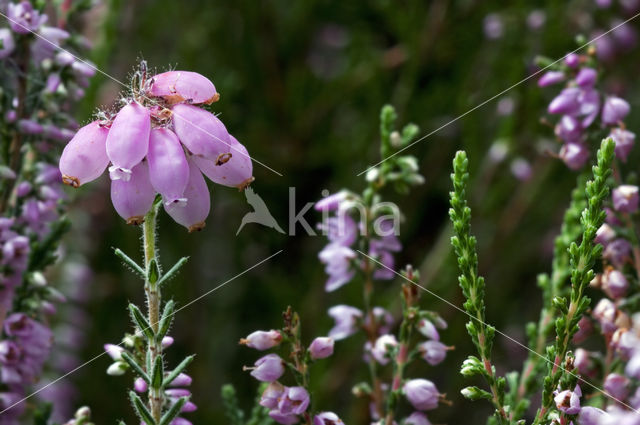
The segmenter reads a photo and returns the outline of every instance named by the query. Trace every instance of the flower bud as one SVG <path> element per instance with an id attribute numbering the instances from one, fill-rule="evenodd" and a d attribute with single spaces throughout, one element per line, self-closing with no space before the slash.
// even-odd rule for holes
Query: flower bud
<path id="1" fill-rule="evenodd" d="M 280 344 L 282 340 L 282 335 L 279 331 L 275 330 L 268 331 L 256 331 L 250 334 L 245 338 L 241 339 L 239 343 L 247 346 L 261 351 L 272 348 Z"/>
<path id="2" fill-rule="evenodd" d="M 619 400 L 625 400 L 629 394 L 629 379 L 622 375 L 615 373 L 610 373 L 605 379 L 603 385 L 605 391 L 616 399 Z"/>
<path id="3" fill-rule="evenodd" d="M 334 350 L 334 340 L 329 337 L 318 337 L 313 340 L 308 349 L 311 357 L 314 360 L 326 358 L 332 355 Z"/>
<path id="4" fill-rule="evenodd" d="M 578 73 L 575 78 L 575 82 L 582 87 L 593 87 L 597 79 L 597 73 L 595 69 L 586 67 L 581 69 Z"/>
<path id="5" fill-rule="evenodd" d="M 601 244 L 605 246 L 611 241 L 615 238 L 615 231 L 609 224 L 605 223 L 597 230 L 596 235 L 594 242 Z"/>
<path id="6" fill-rule="evenodd" d="M 560 71 L 546 71 L 538 81 L 538 86 L 543 87 L 553 85 L 563 81 L 565 78 L 565 74 Z"/>
<path id="7" fill-rule="evenodd" d="M 154 96 L 162 97 L 171 104 L 183 102 L 194 104 L 210 104 L 219 100 L 219 95 L 211 81 L 199 73 L 186 71 L 170 71 L 152 76 L 152 84 L 148 93 Z"/>
<path id="8" fill-rule="evenodd" d="M 126 364 L 122 362 L 116 362 L 111 364 L 108 368 L 106 373 L 111 376 L 119 376 L 124 375 L 124 374 L 128 368 L 127 364 Z"/>
<path id="9" fill-rule="evenodd" d="M 565 163 L 569 168 L 573 170 L 577 170 L 583 167 L 589 157 L 589 151 L 583 144 L 579 143 L 567 143 L 563 145 L 560 151 L 559 156 Z"/>
<path id="10" fill-rule="evenodd" d="M 139 377 L 134 380 L 134 390 L 139 393 L 143 393 L 147 391 L 148 387 L 146 381 L 142 378 Z"/>
<path id="11" fill-rule="evenodd" d="M 626 162 L 629 154 L 634 145 L 635 141 L 635 135 L 633 132 L 619 128 L 614 128 L 609 135 L 615 142 L 615 154 L 622 162 Z"/>
<path id="12" fill-rule="evenodd" d="M 333 412 L 322 412 L 316 415 L 315 414 L 313 421 L 313 425 L 339 425 L 343 423 L 341 419 Z"/>
<path id="13" fill-rule="evenodd" d="M 230 152 L 232 156 L 225 164 L 218 165 L 212 160 L 195 156 L 193 158 L 195 162 L 203 173 L 213 182 L 224 186 L 235 187 L 241 190 L 245 189 L 254 179 L 252 174 L 253 170 L 251 158 L 248 153 L 247 149 L 232 136 L 230 134 L 231 145 Z"/>
<path id="14" fill-rule="evenodd" d="M 95 121 L 83 127 L 82 127 L 65 147 L 61 156 L 59 164 L 63 182 L 74 187 L 78 187 L 99 177 L 105 170 L 109 163 L 109 158 L 106 151 L 106 141 L 109 130 L 101 126 L 99 121 Z"/>
<path id="15" fill-rule="evenodd" d="M 385 365 L 389 362 L 391 354 L 391 350 L 397 346 L 398 344 L 397 340 L 395 336 L 391 334 L 387 334 L 379 337 L 376 341 L 371 351 L 372 356 L 382 365 Z"/>
<path id="16" fill-rule="evenodd" d="M 563 114 L 574 115 L 579 109 L 580 105 L 579 101 L 580 89 L 576 87 L 570 87 L 562 90 L 558 96 L 552 100 L 548 107 L 548 112 L 551 114 Z"/>
<path id="17" fill-rule="evenodd" d="M 106 344 L 105 343 L 104 348 L 106 352 L 113 360 L 117 361 L 121 360 L 121 355 L 125 350 L 121 347 L 117 345 L 111 344 Z"/>
<path id="18" fill-rule="evenodd" d="M 210 194 L 205 181 L 200 171 L 191 158 L 187 160 L 189 168 L 189 179 L 185 190 L 183 196 L 187 201 L 187 205 L 180 205 L 180 203 L 165 204 L 164 207 L 168 214 L 178 223 L 187 228 L 189 232 L 200 230 L 205 227 L 205 222 L 210 210 Z"/>
<path id="19" fill-rule="evenodd" d="M 182 147 L 176 135 L 170 130 L 163 128 L 159 128 L 151 131 L 149 141 L 149 148 L 147 156 L 149 168 L 149 175 L 150 181 L 155 190 L 162 195 L 165 205 L 173 203 L 179 203 L 186 204 L 186 200 L 183 196 L 185 190 L 189 179 L 189 166 Z"/>
<path id="20" fill-rule="evenodd" d="M 580 61 L 580 56 L 574 53 L 570 53 L 565 57 L 564 61 L 567 66 L 571 68 L 575 68 L 579 65 Z"/>
<path id="21" fill-rule="evenodd" d="M 602 120 L 603 124 L 608 125 L 613 125 L 617 124 L 624 119 L 629 112 L 630 108 L 629 103 L 625 100 L 619 97 L 611 96 L 606 99 L 602 111 Z"/>
<path id="22" fill-rule="evenodd" d="M 192 154 L 200 156 L 213 161 L 217 164 L 221 165 L 231 158 L 231 139 L 223 123 L 214 115 L 202 109 L 195 106 L 184 104 L 178 104 L 172 107 L 172 117 L 174 129 L 180 140 Z"/>
<path id="23" fill-rule="evenodd" d="M 440 395 L 436 387 L 431 381 L 424 379 L 412 379 L 404 384 L 403 391 L 407 399 L 415 409 L 425 411 L 434 409 L 437 407 Z"/>
<path id="24" fill-rule="evenodd" d="M 437 330 L 435 325 L 430 321 L 426 319 L 421 319 L 417 325 L 418 330 L 421 334 L 430 339 L 437 341 L 440 339 L 439 334 Z"/>
<path id="25" fill-rule="evenodd" d="M 126 220 L 127 224 L 140 224 L 144 221 L 144 217 L 151 208 L 156 194 L 149 179 L 149 174 L 148 167 L 146 162 L 140 162 L 138 165 L 134 166 L 128 179 L 116 179 L 111 181 L 111 199 L 114 207 L 120 216 Z"/>
<path id="26" fill-rule="evenodd" d="M 273 382 L 279 379 L 284 373 L 284 362 L 277 354 L 269 354 L 257 360 L 254 365 L 255 367 L 250 374 L 259 381 L 266 382 Z"/>
<path id="27" fill-rule="evenodd" d="M 147 154 L 149 146 L 150 128 L 150 114 L 147 108 L 134 102 L 126 105 L 119 111 L 110 128 L 106 141 L 106 148 L 107 154 L 113 164 L 109 169 L 110 176 L 112 180 L 128 180 L 131 175 L 133 167 L 140 163 Z"/>
<path id="28" fill-rule="evenodd" d="M 590 406 L 586 406 L 581 408 L 579 416 L 579 425 L 599 425 L 605 422 L 609 415 L 609 414 L 602 410 L 598 408 Z"/>
<path id="29" fill-rule="evenodd" d="M 163 349 L 165 349 L 171 346 L 174 342 L 174 338 L 170 336 L 166 336 L 162 338 L 161 344 Z"/>
<path id="30" fill-rule="evenodd" d="M 639 202 L 640 200 L 638 192 L 638 186 L 630 185 L 620 185 L 612 191 L 612 197 L 614 209 L 617 211 L 625 213 L 633 213 L 637 211 Z"/>
<path id="31" fill-rule="evenodd" d="M 446 358 L 446 353 L 450 348 L 438 341 L 432 340 L 431 341 L 427 341 L 419 345 L 418 348 L 420 352 L 423 359 L 428 363 L 433 366 L 434 366 L 442 362 Z"/>
<path id="32" fill-rule="evenodd" d="M 627 280 L 623 273 L 618 270 L 613 269 L 609 268 L 603 275 L 602 285 L 602 289 L 612 298 L 616 299 L 624 297 L 627 292 L 629 285 Z"/>

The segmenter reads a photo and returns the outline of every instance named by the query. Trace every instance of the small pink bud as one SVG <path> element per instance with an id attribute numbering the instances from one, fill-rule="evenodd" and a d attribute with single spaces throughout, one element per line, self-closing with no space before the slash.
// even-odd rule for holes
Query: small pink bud
<path id="1" fill-rule="evenodd" d="M 216 165 L 215 161 L 199 157 L 193 158 L 200 169 L 209 179 L 218 184 L 231 187 L 236 187 L 241 190 L 245 189 L 254 179 L 252 174 L 253 170 L 251 159 L 246 148 L 241 144 L 232 136 L 230 136 L 232 157 L 225 163 L 221 165 Z"/>
<path id="2" fill-rule="evenodd" d="M 167 348 L 171 346 L 174 342 L 174 338 L 170 336 L 164 336 L 161 342 L 162 348 Z"/>
<path id="3" fill-rule="evenodd" d="M 99 177 L 105 170 L 109 163 L 109 158 L 106 152 L 106 141 L 109 130 L 99 125 L 99 121 L 95 121 L 83 127 L 82 127 L 65 147 L 61 156 L 59 165 L 63 182 L 74 187 L 78 187 Z"/>
<path id="4" fill-rule="evenodd" d="M 139 393 L 143 393 L 147 391 L 148 387 L 146 382 L 141 378 L 139 377 L 135 379 L 134 384 L 134 390 Z"/>
<path id="5" fill-rule="evenodd" d="M 169 385 L 172 387 L 181 387 L 190 386 L 192 382 L 192 378 L 188 375 L 184 373 L 180 373 Z"/>
<path id="6" fill-rule="evenodd" d="M 435 385 L 431 381 L 424 379 L 412 379 L 404 384 L 403 391 L 408 400 L 415 409 L 425 411 L 434 409 L 437 407 L 440 395 Z"/>
<path id="7" fill-rule="evenodd" d="M 155 75 L 152 79 L 153 83 L 151 86 L 149 93 L 154 96 L 162 97 L 171 104 L 183 102 L 194 104 L 210 104 L 217 101 L 220 97 L 211 81 L 202 75 L 198 73 L 186 71 L 170 71 Z"/>
<path id="8" fill-rule="evenodd" d="M 439 339 L 439 334 L 437 330 L 435 325 L 430 321 L 426 319 L 422 319 L 417 323 L 418 330 L 421 334 L 430 339 L 438 341 Z"/>
<path id="9" fill-rule="evenodd" d="M 542 76 L 538 81 L 538 86 L 543 87 L 551 85 L 556 84 L 564 80 L 565 78 L 564 72 L 558 71 L 548 71 L 542 75 Z"/>
<path id="10" fill-rule="evenodd" d="M 255 368 L 251 371 L 251 375 L 258 380 L 264 382 L 273 382 L 279 379 L 284 373 L 284 362 L 277 354 L 269 354 L 255 361 Z"/>
<path id="11" fill-rule="evenodd" d="M 613 206 L 616 211 L 627 213 L 633 213 L 637 211 L 640 199 L 638 191 L 638 186 L 630 185 L 621 185 L 614 189 L 612 193 Z"/>
<path id="12" fill-rule="evenodd" d="M 113 360 L 117 361 L 121 360 L 121 355 L 125 350 L 121 347 L 117 345 L 111 344 L 105 344 L 104 347 L 105 351 Z"/>
<path id="13" fill-rule="evenodd" d="M 191 153 L 214 161 L 215 164 L 221 165 L 228 161 L 231 157 L 231 139 L 223 123 L 214 115 L 205 110 L 195 106 L 184 104 L 178 104 L 172 107 L 174 129 L 180 140 L 187 148 Z"/>
<path id="14" fill-rule="evenodd" d="M 318 337 L 313 340 L 308 349 L 311 357 L 314 360 L 326 358 L 332 355 L 334 350 L 334 340 L 329 337 Z"/>
<path id="15" fill-rule="evenodd" d="M 610 373 L 605 379 L 603 386 L 606 392 L 618 400 L 625 400 L 629 394 L 629 379 L 622 375 L 615 373 Z"/>
<path id="16" fill-rule="evenodd" d="M 149 142 L 149 148 L 147 156 L 149 167 L 149 175 L 151 183 L 155 190 L 162 195 L 165 204 L 178 203 L 186 204 L 186 200 L 183 196 L 189 177 L 189 167 L 182 147 L 176 135 L 170 130 L 163 128 L 151 130 Z"/>
<path id="17" fill-rule="evenodd" d="M 430 340 L 432 341 L 427 341 L 419 345 L 419 350 L 424 360 L 431 365 L 434 366 L 442 362 L 446 358 L 446 353 L 450 348 L 445 345 L 439 341 Z"/>
<path id="18" fill-rule="evenodd" d="M 189 232 L 200 230 L 205 227 L 205 222 L 210 210 L 210 194 L 205 181 L 200 171 L 191 158 L 187 160 L 189 167 L 189 180 L 183 196 L 187 199 L 187 205 L 180 205 L 179 203 L 165 204 L 164 207 L 168 214 L 178 223 L 187 228 Z"/>
<path id="19" fill-rule="evenodd" d="M 279 331 L 275 330 L 268 331 L 256 331 L 247 336 L 247 337 L 240 340 L 239 343 L 247 346 L 261 351 L 272 348 L 279 345 L 282 340 L 282 335 Z"/>
<path id="20" fill-rule="evenodd" d="M 120 216 L 126 220 L 127 224 L 132 224 L 137 225 L 142 223 L 147 212 L 151 209 L 156 193 L 150 182 L 148 168 L 146 160 L 133 167 L 128 180 L 120 179 L 112 180 L 111 185 L 111 197 L 114 207 Z"/>
<path id="21" fill-rule="evenodd" d="M 134 102 L 123 107 L 118 113 L 109 131 L 106 141 L 106 147 L 107 153 L 113 165 L 109 169 L 111 180 L 129 180 L 133 167 L 140 163 L 147 154 L 149 145 L 150 127 L 150 113 L 146 108 Z"/>

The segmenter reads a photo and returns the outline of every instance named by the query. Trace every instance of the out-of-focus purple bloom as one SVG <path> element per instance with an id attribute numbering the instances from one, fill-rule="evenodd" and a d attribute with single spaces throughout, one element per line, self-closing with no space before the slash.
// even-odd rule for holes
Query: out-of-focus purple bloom
<path id="1" fill-rule="evenodd" d="M 446 358 L 446 353 L 450 348 L 439 341 L 432 340 L 421 343 L 418 347 L 422 357 L 426 362 L 433 366 L 434 366 L 442 362 Z"/>
<path id="2" fill-rule="evenodd" d="M 417 412 L 414 412 L 405 419 L 404 419 L 403 423 L 406 425 L 431 425 L 431 422 L 430 422 L 425 414 L 421 412 L 415 411 Z"/>
<path id="3" fill-rule="evenodd" d="M 280 424 L 285 425 L 291 425 L 299 422 L 299 416 L 292 414 L 284 414 L 277 410 L 273 410 L 269 412 L 269 416 L 275 421 Z"/>
<path id="4" fill-rule="evenodd" d="M 626 117 L 630 111 L 630 107 L 629 103 L 625 100 L 621 98 L 613 96 L 609 96 L 611 97 L 606 98 L 602 111 L 602 120 L 603 124 L 608 125 L 615 125 L 622 121 Z"/>
<path id="5" fill-rule="evenodd" d="M 569 390 L 565 390 L 560 392 L 554 397 L 554 401 L 558 409 L 562 412 L 569 415 L 574 415 L 580 413 L 580 398 L 582 394 L 579 386 L 576 386 L 574 391 Z"/>
<path id="6" fill-rule="evenodd" d="M 385 309 L 379 306 L 375 306 L 372 310 L 374 321 L 374 326 L 376 327 L 379 334 L 385 334 L 390 333 L 394 323 L 393 317 L 391 313 Z M 369 317 L 365 317 L 365 326 L 371 326 L 370 319 Z"/>
<path id="7" fill-rule="evenodd" d="M 15 33 L 22 34 L 26 34 L 37 31 L 41 25 L 45 23 L 47 19 L 47 15 L 42 15 L 36 10 L 33 7 L 29 1 L 23 1 L 19 3 L 9 3 L 7 13 L 10 27 Z"/>
<path id="8" fill-rule="evenodd" d="M 399 344 L 395 336 L 391 334 L 386 334 L 379 337 L 376 341 L 374 345 L 371 349 L 371 354 L 379 364 L 386 365 L 390 361 L 390 357 L 393 351 L 392 350 Z"/>
<path id="9" fill-rule="evenodd" d="M 576 114 L 580 106 L 579 101 L 579 97 L 581 90 L 577 87 L 569 87 L 562 90 L 559 95 L 552 100 L 548 107 L 548 112 L 552 114 L 567 114 L 571 115 Z"/>
<path id="10" fill-rule="evenodd" d="M 402 246 L 396 234 L 395 222 L 392 219 L 384 220 L 379 223 L 380 228 L 376 230 L 380 238 L 371 239 L 369 249 L 369 255 L 377 259 L 383 265 L 379 265 L 373 276 L 375 279 L 386 280 L 393 279 L 395 276 L 394 267 L 395 269 L 395 263 L 392 252 L 397 252 L 401 250 Z"/>
<path id="11" fill-rule="evenodd" d="M 611 24 L 610 28 L 618 27 L 611 32 L 613 37 L 617 42 L 620 50 L 628 50 L 632 48 L 636 45 L 638 36 L 636 31 L 632 26 L 627 24 L 620 20 L 614 20 Z"/>
<path id="12" fill-rule="evenodd" d="M 587 161 L 589 157 L 589 152 L 586 146 L 581 143 L 567 143 L 562 146 L 560 151 L 559 156 L 568 167 L 573 170 L 578 170 L 584 166 Z"/>
<path id="13" fill-rule="evenodd" d="M 38 64 L 46 59 L 53 58 L 57 50 L 56 46 L 59 46 L 62 42 L 70 37 L 70 34 L 62 29 L 56 27 L 46 26 L 42 26 L 39 31 L 39 36 L 36 37 L 31 49 L 33 60 Z"/>
<path id="14" fill-rule="evenodd" d="M 558 71 L 546 71 L 538 81 L 538 87 L 544 87 L 556 84 L 561 82 L 565 80 L 565 76 L 564 72 Z"/>
<path id="15" fill-rule="evenodd" d="M 326 358 L 332 355 L 334 350 L 334 339 L 330 337 L 318 337 L 313 340 L 308 349 L 311 358 L 314 360 Z"/>
<path id="16" fill-rule="evenodd" d="M 604 273 L 602 281 L 602 289 L 612 298 L 616 299 L 624 297 L 626 295 L 629 285 L 627 280 L 623 273 L 618 270 L 613 269 L 609 269 Z"/>
<path id="17" fill-rule="evenodd" d="M 259 381 L 268 382 L 272 382 L 277 380 L 284 374 L 284 362 L 277 354 L 269 354 L 255 361 L 253 369 L 250 374 Z"/>
<path id="18" fill-rule="evenodd" d="M 501 38 L 504 34 L 504 23 L 502 18 L 498 15 L 493 13 L 485 16 L 483 23 L 483 27 L 485 36 L 489 39 L 495 40 Z"/>
<path id="19" fill-rule="evenodd" d="M 0 59 L 3 59 L 11 55 L 15 48 L 15 43 L 12 34 L 10 30 L 6 28 L 0 28 Z"/>
<path id="20" fill-rule="evenodd" d="M 328 336 L 336 340 L 340 340 L 352 335 L 358 330 L 358 320 L 362 318 L 363 312 L 357 308 L 346 305 L 337 305 L 330 308 L 328 311 L 329 316 L 333 318 L 335 322 L 335 326 L 329 332 Z"/>
<path id="21" fill-rule="evenodd" d="M 582 425 L 599 425 L 603 424 L 603 420 L 609 416 L 606 412 L 598 408 L 590 406 L 586 406 L 581 408 L 579 416 L 579 423 Z"/>
<path id="22" fill-rule="evenodd" d="M 597 31 L 591 35 L 591 39 L 595 39 L 594 43 L 596 48 L 596 54 L 599 59 L 606 62 L 611 60 L 615 57 L 616 49 L 615 42 L 612 36 L 605 34 L 601 31 Z"/>
<path id="23" fill-rule="evenodd" d="M 341 419 L 333 412 L 322 412 L 316 415 L 315 414 L 313 421 L 313 425 L 337 425 L 343 423 Z"/>
<path id="24" fill-rule="evenodd" d="M 527 15 L 526 23 L 528 27 L 533 30 L 537 30 L 543 27 L 547 19 L 546 14 L 543 10 L 534 10 Z"/>
<path id="25" fill-rule="evenodd" d="M 615 151 L 616 157 L 620 159 L 622 162 L 626 162 L 629 154 L 634 145 L 635 139 L 635 134 L 627 130 L 620 128 L 613 128 L 609 136 L 614 140 L 615 144 Z"/>
<path id="26" fill-rule="evenodd" d="M 407 399 L 415 409 L 423 411 L 435 409 L 437 407 L 440 397 L 440 395 L 435 385 L 431 381 L 424 379 L 413 379 L 406 382 L 403 388 L 403 391 Z"/>
<path id="27" fill-rule="evenodd" d="M 349 247 L 355 240 L 357 233 L 357 226 L 351 217 L 345 213 L 343 213 L 335 217 L 330 217 L 322 224 L 322 228 L 327 229 L 327 235 L 330 241 L 318 255 L 319 259 L 325 266 L 325 271 L 329 276 L 325 286 L 327 292 L 334 291 L 349 282 L 356 273 L 352 266 L 352 260 L 356 258 L 356 253 Z"/>
<path id="28" fill-rule="evenodd" d="M 280 399 L 278 405 L 278 410 L 284 414 L 291 414 L 300 415 L 304 413 L 308 407 L 310 402 L 309 394 L 305 388 L 300 386 L 286 388 Z"/>
<path id="29" fill-rule="evenodd" d="M 572 116 L 568 115 L 563 115 L 559 122 L 555 125 L 555 134 L 565 142 L 568 143 L 580 143 L 583 138 L 583 127 L 581 122 L 576 118 Z"/>
<path id="30" fill-rule="evenodd" d="M 440 337 L 435 325 L 430 321 L 426 319 L 421 319 L 418 323 L 417 327 L 419 332 L 426 337 L 435 341 L 439 341 Z"/>
<path id="31" fill-rule="evenodd" d="M 315 203 L 314 208 L 318 211 L 336 211 L 340 206 L 343 202 L 347 200 L 349 195 L 347 191 L 341 191 L 327 196 L 321 200 Z"/>
<path id="32" fill-rule="evenodd" d="M 620 401 L 625 400 L 629 394 L 629 384 L 630 382 L 628 378 L 622 375 L 615 373 L 611 373 L 604 379 L 603 387 L 605 391 L 616 399 Z"/>
<path id="33" fill-rule="evenodd" d="M 259 350 L 264 350 L 272 348 L 280 344 L 282 340 L 282 335 L 279 331 L 275 330 L 268 331 L 256 331 L 248 335 L 247 337 L 240 340 L 240 344 Z"/>
<path id="34" fill-rule="evenodd" d="M 564 61 L 567 66 L 571 68 L 576 68 L 580 63 L 580 56 L 574 53 L 570 53 L 565 57 Z"/>
<path id="35" fill-rule="evenodd" d="M 597 78 L 597 71 L 592 68 L 586 67 L 581 69 L 575 77 L 575 81 L 579 86 L 584 87 L 592 87 L 595 85 Z"/>
<path id="36" fill-rule="evenodd" d="M 574 364 L 580 373 L 586 375 L 589 371 L 590 364 L 589 353 L 586 349 L 578 348 L 575 352 L 575 357 Z"/>
<path id="37" fill-rule="evenodd" d="M 615 323 L 617 315 L 617 309 L 614 303 L 609 300 L 610 299 L 602 298 L 598 303 L 594 309 L 592 314 L 594 318 L 598 321 L 602 329 L 603 333 L 607 334 L 611 334 L 616 331 L 617 327 Z"/>
<path id="38" fill-rule="evenodd" d="M 625 213 L 633 213 L 637 211 L 640 199 L 638 190 L 638 186 L 632 185 L 620 185 L 612 191 L 612 197 L 614 209 L 617 211 Z"/>
<path id="39" fill-rule="evenodd" d="M 521 181 L 527 181 L 533 176 L 533 171 L 531 166 L 528 161 L 523 158 L 515 158 L 511 163 L 510 167 L 511 171 L 515 178 Z"/>
<path id="40" fill-rule="evenodd" d="M 610 262 L 613 266 L 617 268 L 621 268 L 630 258 L 631 248 L 632 250 L 631 244 L 625 239 L 619 238 L 610 242 L 605 248 L 603 252 L 603 258 Z"/>
<path id="41" fill-rule="evenodd" d="M 33 135 L 37 135 L 42 133 L 43 131 L 42 125 L 37 122 L 38 121 L 27 119 L 19 120 L 17 125 L 20 132 L 24 134 Z"/>

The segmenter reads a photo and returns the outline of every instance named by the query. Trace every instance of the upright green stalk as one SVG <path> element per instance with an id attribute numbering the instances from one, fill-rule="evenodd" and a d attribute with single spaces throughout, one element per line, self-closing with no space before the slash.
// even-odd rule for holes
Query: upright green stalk
<path id="1" fill-rule="evenodd" d="M 451 208 L 449 213 L 453 226 L 455 235 L 450 239 L 457 256 L 460 272 L 459 283 L 466 300 L 463 306 L 472 319 L 467 323 L 466 328 L 478 352 L 480 359 L 471 356 L 463 363 L 462 372 L 465 376 L 480 374 L 484 377 L 490 389 L 490 393 L 475 387 L 468 387 L 462 391 L 464 396 L 473 400 L 483 398 L 491 400 L 496 410 L 495 417 L 499 424 L 509 423 L 504 405 L 504 401 L 506 380 L 502 377 L 498 377 L 491 363 L 491 352 L 495 331 L 493 327 L 486 324 L 485 317 L 484 292 L 484 278 L 478 275 L 478 262 L 475 237 L 471 235 L 470 229 L 471 209 L 467 206 L 466 195 L 466 187 L 469 176 L 468 171 L 468 161 L 465 151 L 458 151 L 453 162 L 454 172 L 451 176 L 454 188 L 450 195 Z"/>
<path id="2" fill-rule="evenodd" d="M 571 291 L 568 303 L 566 297 L 557 296 L 551 301 L 562 314 L 554 321 L 557 335 L 554 345 L 547 348 L 547 358 L 550 364 L 548 373 L 543 382 L 543 395 L 541 407 L 538 411 L 534 424 L 544 423 L 553 405 L 553 395 L 566 371 L 564 366 L 571 339 L 579 329 L 578 323 L 584 312 L 590 307 L 590 299 L 584 295 L 584 290 L 594 277 L 593 267 L 597 258 L 601 255 L 602 246 L 594 243 L 597 229 L 604 223 L 606 214 L 603 210 L 603 202 L 610 192 L 606 179 L 610 176 L 615 144 L 611 138 L 604 139 L 597 154 L 597 164 L 593 168 L 593 179 L 586 184 L 587 205 L 581 216 L 581 221 L 583 230 L 582 239 L 579 246 L 575 241 L 571 243 L 568 250 L 570 259 L 571 273 Z"/>
<path id="3" fill-rule="evenodd" d="M 143 240 L 145 275 L 145 290 L 147 299 L 148 315 L 148 321 L 154 335 L 158 335 L 160 317 L 161 295 L 158 283 L 158 261 L 156 257 L 156 250 L 155 246 L 156 238 L 156 220 L 159 204 L 156 203 L 151 210 L 147 213 L 143 227 Z M 149 403 L 152 415 L 157 424 L 160 422 L 164 397 L 162 389 L 150 385 L 148 391 Z M 162 361 L 162 346 L 161 341 L 157 337 L 147 340 L 147 355 L 150 365 L 155 365 L 157 361 Z"/>

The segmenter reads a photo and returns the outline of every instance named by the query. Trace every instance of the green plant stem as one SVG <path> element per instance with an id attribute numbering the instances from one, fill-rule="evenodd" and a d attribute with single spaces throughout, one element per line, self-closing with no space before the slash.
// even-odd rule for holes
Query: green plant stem
<path id="1" fill-rule="evenodd" d="M 155 335 L 157 335 L 160 316 L 161 296 L 160 289 L 156 282 L 150 282 L 149 278 L 152 259 L 157 263 L 155 242 L 156 244 L 156 221 L 158 206 L 155 204 L 145 217 L 143 225 L 143 244 L 146 275 L 145 284 L 145 291 L 147 299 L 148 315 L 148 321 Z M 148 391 L 149 404 L 151 413 L 156 423 L 160 422 L 164 400 L 164 396 L 161 389 L 155 389 L 150 385 Z M 150 364 L 153 365 L 158 357 L 162 355 L 162 347 L 161 342 L 157 338 L 153 338 L 148 341 L 147 351 L 150 358 Z"/>

